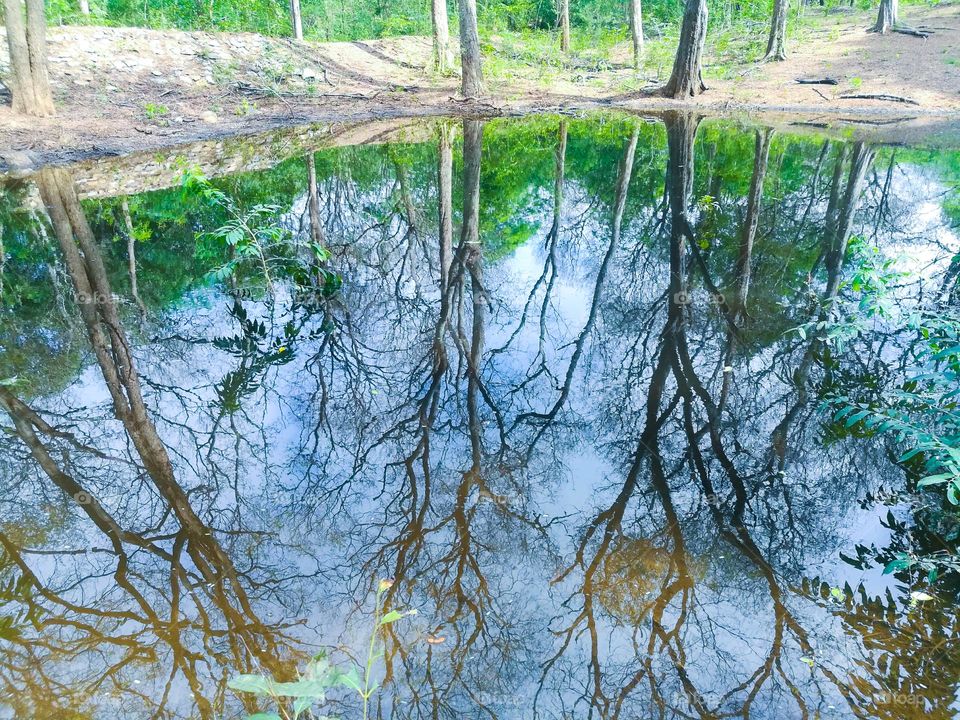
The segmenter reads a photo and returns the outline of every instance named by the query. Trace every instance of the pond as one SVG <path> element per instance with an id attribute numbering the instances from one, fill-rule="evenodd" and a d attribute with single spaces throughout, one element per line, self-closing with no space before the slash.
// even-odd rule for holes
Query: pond
<path id="1" fill-rule="evenodd" d="M 420 121 L 384 132 L 323 133 L 312 147 L 279 135 L 236 147 L 218 144 L 219 166 L 187 147 L 163 156 L 90 162 L 5 181 L 0 199 L 3 244 L 0 382 L 0 718 L 245 718 L 259 711 L 293 718 L 291 706 L 228 687 L 241 674 L 293 682 L 317 655 L 363 674 L 375 619 L 390 611 L 371 658 L 369 718 L 947 718 L 960 716 L 960 612 L 955 554 L 960 517 L 940 486 L 917 487 L 925 470 L 909 452 L 918 420 L 893 414 L 871 424 L 870 411 L 923 385 L 924 354 L 959 300 L 960 149 L 878 145 L 801 126 L 772 129 L 671 114 L 651 119 L 604 113 L 582 117 Z M 361 718 L 366 711 L 347 681 L 299 716 Z"/>

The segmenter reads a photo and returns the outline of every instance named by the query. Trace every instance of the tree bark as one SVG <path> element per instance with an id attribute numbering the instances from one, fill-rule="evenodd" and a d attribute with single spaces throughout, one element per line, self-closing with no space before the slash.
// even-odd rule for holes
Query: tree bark
<path id="1" fill-rule="evenodd" d="M 570 46 L 570 30 L 569 7 L 569 0 L 559 0 L 558 7 L 558 20 L 561 32 L 561 51 L 565 53 L 569 52 Z"/>
<path id="2" fill-rule="evenodd" d="M 79 0 L 79 4 L 81 13 L 86 16 L 90 16 L 90 11 L 89 0 Z"/>
<path id="3" fill-rule="evenodd" d="M 38 116 L 50 116 L 54 114 L 54 107 L 49 80 L 46 37 L 46 19 L 44 5 L 44 0 L 26 0 L 26 38 L 36 103 L 34 114 Z"/>
<path id="4" fill-rule="evenodd" d="M 668 82 L 661 92 L 664 96 L 673 98 L 694 97 L 707 89 L 702 77 L 702 56 L 706 35 L 708 15 L 706 0 L 687 0 L 677 52 L 671 76 Z"/>
<path id="5" fill-rule="evenodd" d="M 737 284 L 737 297 L 735 309 L 735 317 L 741 317 L 745 312 L 751 279 L 752 252 L 758 224 L 764 180 L 767 169 L 772 131 L 768 128 L 757 132 L 755 146 L 755 156 L 750 188 L 748 196 L 746 215 L 742 229 L 736 270 Z"/>
<path id="6" fill-rule="evenodd" d="M 460 37 L 461 51 L 461 91 L 463 96 L 469 98 L 475 98 L 483 95 L 483 81 L 480 50 L 477 22 L 476 0 L 459 0 Z"/>
<path id="7" fill-rule="evenodd" d="M 453 60 L 450 44 L 448 14 L 446 0 L 432 0 L 433 51 L 433 61 L 435 70 L 440 73 L 446 73 L 452 68 Z"/>
<path id="8" fill-rule="evenodd" d="M 26 22 L 24 18 L 24 3 L 20 0 L 4 0 L 6 30 L 11 68 L 11 87 L 14 111 L 40 117 L 52 115 L 54 111 L 48 76 L 46 59 L 45 20 L 42 0 L 26 0 Z"/>
<path id="9" fill-rule="evenodd" d="M 872 27 L 872 32 L 884 34 L 893 30 L 898 20 L 898 0 L 881 0 L 876 24 Z"/>
<path id="10" fill-rule="evenodd" d="M 789 0 L 774 0 L 774 4 L 769 36 L 764 61 L 786 61 L 785 39 Z"/>
<path id="11" fill-rule="evenodd" d="M 303 41 L 303 35 L 301 9 L 300 0 L 290 0 L 290 6 L 291 20 L 293 35 L 295 40 L 299 41 Z"/>
<path id="12" fill-rule="evenodd" d="M 639 68 L 644 48 L 644 43 L 642 13 L 642 0 L 630 0 L 629 5 L 630 18 L 630 23 L 633 51 L 633 63 L 635 68 Z"/>

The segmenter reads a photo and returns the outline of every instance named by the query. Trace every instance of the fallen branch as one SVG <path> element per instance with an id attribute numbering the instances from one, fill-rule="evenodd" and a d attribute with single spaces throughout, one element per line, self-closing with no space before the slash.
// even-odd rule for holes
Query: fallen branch
<path id="1" fill-rule="evenodd" d="M 820 97 L 829 102 L 831 100 L 826 96 L 824 95 L 820 90 L 816 88 L 812 88 Z"/>
<path id="2" fill-rule="evenodd" d="M 913 105 L 919 105 L 920 103 L 911 99 L 899 96 L 881 93 L 879 94 L 868 94 L 847 94 L 838 96 L 841 99 L 854 99 L 877 100 L 903 103 Z"/>
<path id="3" fill-rule="evenodd" d="M 831 85 L 835 86 L 839 84 L 838 79 L 827 77 L 822 78 L 796 78 L 795 80 L 798 84 L 809 85 Z"/>
<path id="4" fill-rule="evenodd" d="M 896 33 L 908 35 L 926 39 L 932 32 L 926 29 L 913 28 L 908 26 L 893 26 L 892 31 Z"/>

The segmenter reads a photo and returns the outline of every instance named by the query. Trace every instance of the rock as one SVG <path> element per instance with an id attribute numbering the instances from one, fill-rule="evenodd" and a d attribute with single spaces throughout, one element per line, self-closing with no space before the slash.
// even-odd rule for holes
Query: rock
<path id="1" fill-rule="evenodd" d="M 157 70 L 152 70 L 151 73 L 153 76 L 158 77 L 162 76 L 163 74 L 161 71 Z"/>
<path id="2" fill-rule="evenodd" d="M 204 122 L 212 124 L 218 122 L 218 118 L 217 114 L 212 111 L 208 110 L 200 113 L 200 119 Z"/>
<path id="3" fill-rule="evenodd" d="M 317 71 L 312 68 L 303 68 L 299 73 L 300 77 L 306 80 L 316 80 L 319 76 Z"/>

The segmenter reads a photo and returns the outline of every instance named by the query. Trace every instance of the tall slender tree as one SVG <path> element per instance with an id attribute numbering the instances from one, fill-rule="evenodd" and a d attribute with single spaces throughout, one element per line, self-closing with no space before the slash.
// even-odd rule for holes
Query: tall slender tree
<path id="1" fill-rule="evenodd" d="M 570 29 L 569 6 L 569 0 L 558 0 L 558 5 L 557 9 L 558 17 L 558 23 L 561 33 L 561 51 L 565 53 L 569 52 L 570 44 Z"/>
<path id="2" fill-rule="evenodd" d="M 446 0 L 432 0 L 433 55 L 433 61 L 435 69 L 442 74 L 449 71 L 454 63 L 450 43 L 448 14 Z"/>
<path id="3" fill-rule="evenodd" d="M 639 67 L 644 47 L 643 25 L 642 16 L 642 0 L 630 0 L 629 4 L 630 20 L 630 26 L 633 50 L 633 61 L 635 69 Z"/>
<path id="4" fill-rule="evenodd" d="M 786 37 L 786 29 L 789 0 L 774 0 L 770 31 L 764 61 L 781 61 L 786 60 L 786 51 L 785 47 Z"/>
<path id="5" fill-rule="evenodd" d="M 477 7 L 476 0 L 459 0 L 460 39 L 461 51 L 461 91 L 464 96 L 470 98 L 476 98 L 483 94 L 483 80 L 479 38 L 477 24 Z"/>
<path id="6" fill-rule="evenodd" d="M 43 0 L 4 0 L 6 31 L 11 67 L 13 103 L 14 111 L 40 117 L 54 115 L 54 106 L 49 81 L 45 30 L 46 22 Z M 26 18 L 24 22 L 24 5 Z"/>
<path id="7" fill-rule="evenodd" d="M 291 24 L 294 38 L 298 41 L 303 41 L 302 17 L 300 0 L 290 0 Z"/>
<path id="8" fill-rule="evenodd" d="M 677 52 L 671 76 L 661 93 L 667 97 L 678 98 L 695 96 L 708 89 L 702 78 L 702 54 L 706 37 L 708 13 L 706 0 L 687 0 L 682 25 Z"/>

